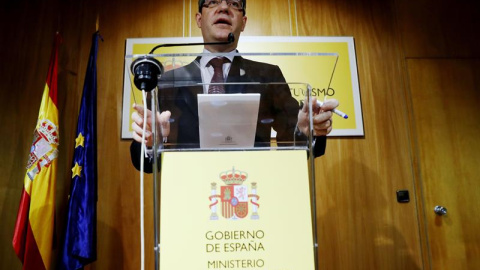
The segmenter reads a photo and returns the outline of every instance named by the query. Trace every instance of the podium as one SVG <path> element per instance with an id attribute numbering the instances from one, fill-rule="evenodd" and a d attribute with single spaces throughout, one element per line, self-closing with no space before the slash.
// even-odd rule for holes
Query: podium
<path id="1" fill-rule="evenodd" d="M 151 155 L 145 159 L 146 165 L 153 168 L 154 184 L 154 197 L 155 269 L 167 270 L 182 269 L 269 269 L 314 270 L 318 264 L 317 248 L 314 157 L 321 154 L 325 138 L 313 138 L 312 121 L 312 105 L 314 92 L 308 83 L 288 82 L 279 67 L 293 66 L 304 71 L 305 76 L 314 76 L 328 89 L 338 58 L 336 54 L 303 52 L 299 53 L 257 53 L 199 54 L 185 53 L 150 55 L 131 55 L 126 57 L 127 67 L 133 60 L 155 58 L 166 72 L 159 76 L 157 86 L 145 98 L 149 109 L 160 112 L 171 112 L 168 137 L 162 132 L 164 125 L 152 120 L 155 141 Z M 222 87 L 226 93 L 213 96 L 207 95 L 210 83 L 203 83 L 205 75 L 199 70 L 204 64 L 201 59 L 212 56 L 230 58 L 229 72 L 226 82 L 214 84 Z M 307 129 L 299 128 L 298 122 L 304 115 L 308 115 L 305 121 Z M 305 104 L 308 108 L 303 115 L 298 114 Z M 132 75 L 130 82 L 133 89 L 136 82 Z"/>

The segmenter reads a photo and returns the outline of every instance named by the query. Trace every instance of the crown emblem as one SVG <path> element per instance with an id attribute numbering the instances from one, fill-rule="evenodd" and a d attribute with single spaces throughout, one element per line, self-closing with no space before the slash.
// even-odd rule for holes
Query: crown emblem
<path id="1" fill-rule="evenodd" d="M 241 171 L 237 170 L 233 167 L 232 166 L 232 170 L 225 171 L 220 173 L 219 177 L 225 184 L 230 185 L 241 185 L 247 179 L 248 175 L 246 172 Z"/>
<path id="2" fill-rule="evenodd" d="M 38 132 L 43 135 L 43 136 L 49 143 L 58 145 L 59 143 L 57 129 L 56 125 L 47 119 L 43 119 L 43 120 L 38 128 Z"/>

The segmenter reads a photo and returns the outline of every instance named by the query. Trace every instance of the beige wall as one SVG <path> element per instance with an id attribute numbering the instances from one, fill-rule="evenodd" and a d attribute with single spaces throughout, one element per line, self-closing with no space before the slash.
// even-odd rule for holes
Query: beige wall
<path id="1" fill-rule="evenodd" d="M 452 9 L 447 1 L 436 1 L 434 8 L 430 1 L 351 1 L 303 0 L 253 1 L 248 2 L 248 25 L 244 35 L 351 36 L 355 39 L 365 132 L 364 137 L 330 139 L 325 157 L 316 160 L 317 178 L 317 212 L 320 245 L 319 249 L 320 269 L 424 269 L 427 248 L 422 224 L 421 199 L 416 197 L 414 164 L 418 161 L 412 150 L 413 141 L 410 122 L 406 60 L 410 58 L 478 57 L 478 40 L 474 34 L 479 27 L 478 5 L 462 1 Z M 22 269 L 11 247 L 11 242 L 25 168 L 48 66 L 48 60 L 55 31 L 59 30 L 63 37 L 59 65 L 59 102 L 61 139 L 57 191 L 57 232 L 63 228 L 69 184 L 74 133 L 91 39 L 98 15 L 101 34 L 105 40 L 99 44 L 98 63 L 98 158 L 99 162 L 98 205 L 98 259 L 90 269 L 138 269 L 140 264 L 139 247 L 139 175 L 130 164 L 129 141 L 120 140 L 124 45 L 126 38 L 198 36 L 199 32 L 191 18 L 196 10 L 195 1 L 57 1 L 12 1 L 2 5 L 0 30 L 2 59 L 0 67 L 0 109 L 0 269 Z M 412 201 L 407 204 L 396 203 L 395 191 L 399 189 L 409 189 Z M 150 251 L 147 255 L 147 269 L 153 269 L 153 257 Z M 147 228 L 147 247 L 153 246 L 151 229 Z M 146 203 L 146 213 L 152 213 L 152 204 Z M 146 191 L 146 202 L 151 201 L 150 193 Z M 152 221 L 149 215 L 146 222 Z"/>

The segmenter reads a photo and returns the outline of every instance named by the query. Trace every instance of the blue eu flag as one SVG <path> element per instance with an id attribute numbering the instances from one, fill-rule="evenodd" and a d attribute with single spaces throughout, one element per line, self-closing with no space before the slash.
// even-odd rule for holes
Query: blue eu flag
<path id="1" fill-rule="evenodd" d="M 96 260 L 96 241 L 97 235 L 96 231 L 97 193 L 97 127 L 96 119 L 97 91 L 97 70 L 96 66 L 99 35 L 98 30 L 93 36 L 89 59 L 85 78 L 80 111 L 79 113 L 72 170 L 72 180 L 68 207 L 66 232 L 62 252 L 62 269 L 81 269 L 86 265 Z"/>

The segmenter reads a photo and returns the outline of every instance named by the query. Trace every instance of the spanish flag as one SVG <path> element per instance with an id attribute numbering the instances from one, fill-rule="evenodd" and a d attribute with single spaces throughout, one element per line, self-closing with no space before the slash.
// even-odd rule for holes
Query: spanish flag
<path id="1" fill-rule="evenodd" d="M 57 33 L 51 55 L 48 73 L 37 122 L 33 137 L 33 141 L 30 151 L 18 213 L 12 242 L 15 251 L 23 264 L 23 269 L 49 269 L 50 267 L 54 229 L 56 170 L 59 141 L 59 133 L 57 99 L 57 76 L 58 48 L 62 37 Z"/>

